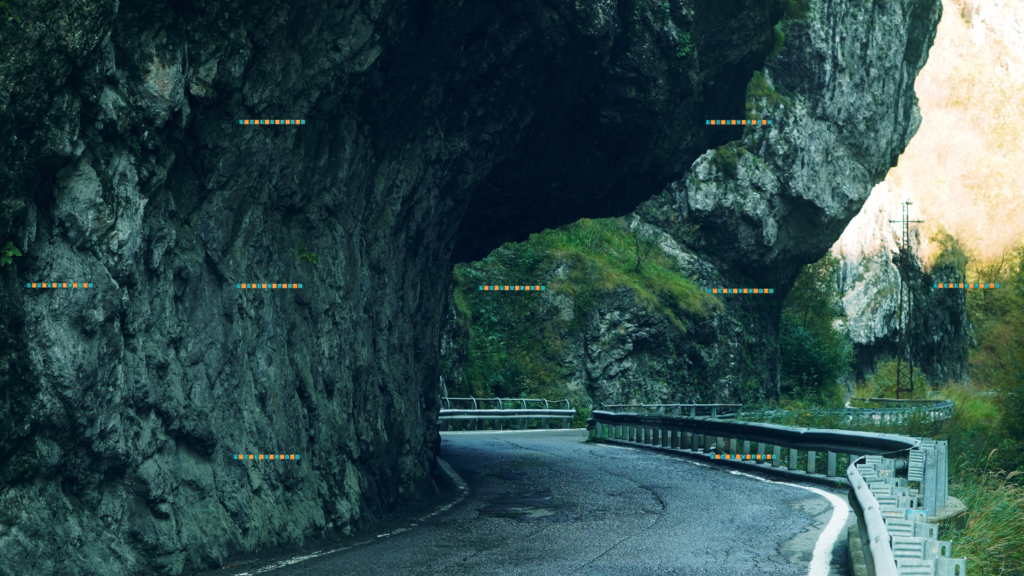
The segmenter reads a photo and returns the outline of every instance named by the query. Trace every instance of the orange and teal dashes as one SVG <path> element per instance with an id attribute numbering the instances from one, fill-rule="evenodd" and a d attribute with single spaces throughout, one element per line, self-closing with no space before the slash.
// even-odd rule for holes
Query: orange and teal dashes
<path id="1" fill-rule="evenodd" d="M 246 119 L 238 121 L 239 125 L 303 125 L 307 122 L 303 119 Z"/>
<path id="2" fill-rule="evenodd" d="M 710 455 L 710 459 L 717 460 L 725 459 L 727 460 L 731 459 L 740 460 L 759 460 L 761 459 L 772 460 L 772 454 L 765 455 L 757 454 L 738 454 L 734 455 L 726 454 L 723 455 L 719 454 Z"/>
<path id="3" fill-rule="evenodd" d="M 296 454 L 234 454 L 233 458 L 237 460 L 300 460 L 300 455 Z"/>
<path id="4" fill-rule="evenodd" d="M 479 291 L 545 291 L 545 286 L 523 286 L 501 285 L 496 286 L 479 286 Z"/>
<path id="5" fill-rule="evenodd" d="M 733 126 L 745 126 L 749 125 L 753 126 L 757 125 L 758 126 L 772 125 L 772 121 L 765 119 L 756 119 L 752 120 L 738 119 L 731 119 L 729 120 L 706 120 L 706 125 Z"/>
<path id="6" fill-rule="evenodd" d="M 706 291 L 713 294 L 773 294 L 775 289 L 767 288 L 769 289 L 761 288 L 707 288 Z"/>
<path id="7" fill-rule="evenodd" d="M 991 289 L 1000 288 L 1000 283 L 935 283 L 932 288 L 947 289 L 957 289 L 974 288 Z"/>
<path id="8" fill-rule="evenodd" d="M 257 284 L 236 284 L 236 289 L 303 289 L 303 284 L 264 283 L 259 283 Z"/>
<path id="9" fill-rule="evenodd" d="M 94 284 L 73 282 L 70 283 L 66 282 L 56 283 L 51 282 L 47 283 L 26 283 L 26 288 L 89 288 L 94 287 Z"/>

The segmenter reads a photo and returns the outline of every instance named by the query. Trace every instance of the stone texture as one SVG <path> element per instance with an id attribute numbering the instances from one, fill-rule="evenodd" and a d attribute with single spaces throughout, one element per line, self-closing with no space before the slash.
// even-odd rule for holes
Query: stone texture
<path id="1" fill-rule="evenodd" d="M 854 377 L 861 378 L 874 371 L 877 361 L 898 354 L 898 317 L 900 278 L 898 264 L 902 225 L 889 221 L 902 219 L 902 194 L 884 181 L 876 187 L 860 212 L 850 223 L 832 249 L 841 262 L 840 287 L 845 315 L 844 328 L 853 342 L 856 356 Z M 934 283 L 963 283 L 964 276 L 951 259 L 923 270 L 917 226 L 912 225 L 910 242 L 912 253 L 910 280 L 913 293 L 912 332 L 915 369 L 922 369 L 933 386 L 949 382 L 966 383 L 971 326 L 966 309 L 966 291 L 933 288 Z M 911 204 L 910 219 L 917 219 Z"/>
<path id="2" fill-rule="evenodd" d="M 276 0 L 187 2 L 24 0 L 12 5 L 23 22 L 5 26 L 0 43 L 0 235 L 17 241 L 24 255 L 0 274 L 0 575 L 175 574 L 219 566 L 224 558 L 339 530 L 347 533 L 431 487 L 437 432 L 440 333 L 453 259 L 473 258 L 508 240 L 583 216 L 624 213 L 677 177 L 703 152 L 728 140 L 728 131 L 707 131 L 696 119 L 732 115 L 742 107 L 742 89 L 767 52 L 782 4 L 737 0 L 722 3 L 552 2 L 471 3 L 382 0 L 287 3 Z M 235 462 L 232 453 L 301 453 L 301 463 Z M 89 290 L 29 290 L 25 282 L 91 281 Z M 237 290 L 242 282 L 303 282 L 303 290 Z M 238 126 L 244 118 L 303 118 L 305 126 Z M 300 245 L 317 254 L 318 266 L 297 257 Z M 684 29 L 692 42 L 686 56 L 678 56 Z"/>

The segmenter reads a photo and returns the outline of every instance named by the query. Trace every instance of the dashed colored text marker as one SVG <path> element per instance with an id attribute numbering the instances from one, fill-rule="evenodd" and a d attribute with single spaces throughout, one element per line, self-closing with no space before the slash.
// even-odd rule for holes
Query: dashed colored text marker
<path id="1" fill-rule="evenodd" d="M 932 288 L 949 289 L 984 288 L 982 289 L 996 288 L 1000 287 L 1000 283 L 935 283 Z"/>
<path id="2" fill-rule="evenodd" d="M 723 455 L 717 454 L 713 454 L 710 459 L 720 460 L 723 459 L 730 460 L 728 459 L 741 460 L 749 460 L 766 459 L 771 460 L 773 455 L 749 454 L 744 455 L 740 454 L 733 455 L 727 454 Z"/>
<path id="3" fill-rule="evenodd" d="M 271 119 L 273 120 L 265 119 L 247 119 L 238 121 L 239 125 L 303 125 L 307 122 L 303 119 Z"/>
<path id="4" fill-rule="evenodd" d="M 237 460 L 300 460 L 300 455 L 296 454 L 234 454 L 233 458 Z"/>
<path id="5" fill-rule="evenodd" d="M 773 294 L 775 289 L 767 288 L 769 289 L 761 288 L 707 288 L 706 291 L 713 294 Z"/>
<path id="6" fill-rule="evenodd" d="M 272 283 L 259 283 L 257 284 L 236 284 L 236 289 L 302 289 L 304 284 Z"/>
<path id="7" fill-rule="evenodd" d="M 87 288 L 94 287 L 94 284 L 88 283 L 70 282 L 64 282 L 56 283 L 51 282 L 47 283 L 26 283 L 26 288 Z"/>
<path id="8" fill-rule="evenodd" d="M 500 285 L 496 286 L 479 286 L 479 291 L 545 291 L 545 286 L 521 286 Z"/>
<path id="9" fill-rule="evenodd" d="M 728 120 L 706 120 L 706 125 L 738 126 L 755 125 L 772 125 L 772 121 L 765 119 L 756 119 L 752 120 L 738 119 L 730 119 Z"/>

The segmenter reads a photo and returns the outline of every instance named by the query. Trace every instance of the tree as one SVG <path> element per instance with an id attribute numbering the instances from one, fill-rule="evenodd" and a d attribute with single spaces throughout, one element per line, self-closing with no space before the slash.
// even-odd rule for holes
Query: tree
<path id="1" fill-rule="evenodd" d="M 650 227 L 644 226 L 638 219 L 633 222 L 631 229 L 631 233 L 634 241 L 635 247 L 636 264 L 635 269 L 635 274 L 641 274 L 643 265 L 650 257 L 657 245 L 658 234 L 656 230 Z"/>
<path id="2" fill-rule="evenodd" d="M 833 386 L 849 369 L 852 359 L 852 344 L 846 336 L 834 326 L 843 313 L 836 277 L 839 270 L 839 260 L 830 253 L 819 261 L 808 265 L 802 270 L 785 302 L 780 330 L 780 371 L 794 388 L 805 393 L 820 393 Z"/>

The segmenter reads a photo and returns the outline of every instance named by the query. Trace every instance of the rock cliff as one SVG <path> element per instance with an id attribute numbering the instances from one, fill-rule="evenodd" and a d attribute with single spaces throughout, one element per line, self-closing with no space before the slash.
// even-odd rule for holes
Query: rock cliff
<path id="1" fill-rule="evenodd" d="M 812 3 L 807 17 L 787 27 L 785 45 L 762 75 L 780 94 L 761 101 L 776 122 L 770 130 L 706 129 L 703 119 L 742 117 L 746 84 L 764 62 L 787 4 L 738 0 L 714 3 L 562 0 L 475 3 L 378 0 L 291 4 L 274 0 L 181 2 L 22 0 L 0 36 L 0 232 L 25 254 L 0 271 L 0 575 L 175 573 L 219 566 L 224 558 L 337 530 L 346 532 L 432 487 L 431 470 L 436 449 L 440 334 L 453 260 L 476 259 L 503 242 L 584 216 L 623 214 L 668 185 L 680 210 L 707 223 L 702 248 L 710 261 L 753 279 L 783 286 L 800 265 L 826 249 L 906 143 L 915 127 L 913 81 L 933 36 L 939 5 L 934 0 L 906 0 L 867 7 L 855 2 Z M 716 168 L 714 148 L 743 136 L 735 170 Z M 236 453 L 296 453 L 300 462 L 237 462 Z M 89 289 L 26 289 L 32 282 L 90 282 Z M 239 119 L 305 119 L 303 125 L 239 126 Z M 250 283 L 302 283 L 302 290 L 235 288 Z"/>
<path id="2" fill-rule="evenodd" d="M 845 314 L 844 327 L 853 342 L 856 354 L 855 376 L 861 378 L 874 371 L 877 360 L 896 355 L 900 278 L 897 262 L 902 233 L 900 224 L 890 222 L 902 219 L 902 198 L 897 190 L 883 182 L 876 187 L 860 213 L 854 218 L 832 249 L 841 260 L 840 287 Z M 920 239 L 915 225 L 911 230 L 910 282 L 913 294 L 912 331 L 915 368 L 923 370 L 932 385 L 940 385 L 948 382 L 965 383 L 967 376 L 968 348 L 971 328 L 966 309 L 966 294 L 965 290 L 933 289 L 934 284 L 964 282 L 964 272 L 953 258 L 941 251 L 926 271 L 922 263 Z"/>
<path id="3" fill-rule="evenodd" d="M 920 123 L 912 82 L 925 61 L 942 8 L 938 2 L 914 2 L 866 8 L 858 5 L 810 3 L 807 12 L 792 12 L 776 27 L 774 50 L 746 88 L 746 116 L 773 120 L 772 124 L 738 130 L 733 141 L 702 154 L 684 175 L 636 209 L 634 226 L 649 227 L 662 237 L 661 248 L 677 260 L 675 272 L 702 287 L 774 287 L 774 296 L 728 296 L 723 308 L 687 325 L 685 333 L 643 304 L 629 287 L 604 293 L 589 316 L 574 331 L 562 333 L 567 342 L 562 357 L 567 393 L 595 402 L 638 401 L 746 400 L 779 394 L 778 332 L 781 304 L 802 265 L 819 260 L 828 251 L 905 148 Z M 861 315 L 855 330 L 886 332 L 889 301 L 881 298 L 875 316 Z M 544 319 L 572 309 L 572 298 L 554 290 L 543 296 Z M 891 274 L 894 270 L 888 262 L 878 270 Z"/>

